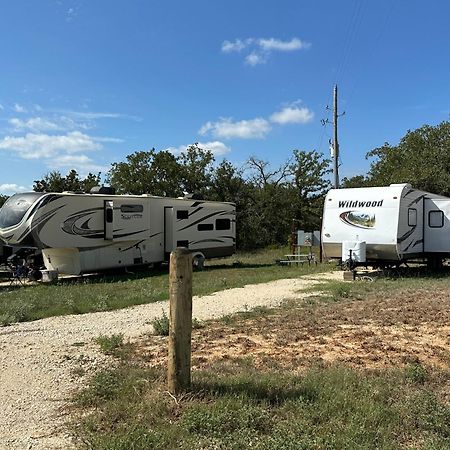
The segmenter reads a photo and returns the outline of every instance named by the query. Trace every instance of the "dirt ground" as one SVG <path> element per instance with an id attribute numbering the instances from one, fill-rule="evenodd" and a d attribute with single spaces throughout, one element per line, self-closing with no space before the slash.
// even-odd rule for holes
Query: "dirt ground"
<path id="1" fill-rule="evenodd" d="M 338 302 L 318 302 L 312 305 L 309 299 L 300 304 L 291 302 L 284 307 L 259 315 L 251 313 L 241 314 L 238 320 L 231 318 L 212 322 L 206 327 L 193 331 L 193 368 L 206 368 L 214 361 L 220 360 L 227 361 L 250 356 L 255 365 L 261 368 L 280 368 L 297 371 L 315 365 L 339 363 L 354 367 L 377 369 L 400 367 L 416 362 L 441 368 L 450 368 L 450 291 L 437 291 L 415 290 L 399 292 L 384 298 L 374 295 L 363 301 L 359 300 L 344 299 Z M 165 338 L 149 337 L 140 351 L 151 365 L 162 363 L 166 357 L 166 346 L 160 345 Z"/>

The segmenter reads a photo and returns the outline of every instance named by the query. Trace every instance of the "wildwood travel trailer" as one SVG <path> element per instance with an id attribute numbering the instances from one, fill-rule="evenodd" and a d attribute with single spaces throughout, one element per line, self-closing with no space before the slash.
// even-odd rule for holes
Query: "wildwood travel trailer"
<path id="1" fill-rule="evenodd" d="M 180 198 L 167 198 L 148 195 L 113 195 L 111 188 L 99 188 L 97 193 L 86 194 L 68 193 L 22 193 L 11 196 L 0 210 L 0 238 L 5 244 L 41 248 L 46 269 L 68 274 L 77 274 L 137 265 L 146 265 L 167 261 L 171 251 L 178 246 L 187 247 L 192 251 L 194 259 L 199 259 L 229 256 L 235 252 L 235 204 Z"/>
<path id="2" fill-rule="evenodd" d="M 375 266 L 394 265 L 409 259 L 426 258 L 432 265 L 441 263 L 443 258 L 450 256 L 450 198 L 414 189 L 408 184 L 392 184 L 386 187 L 355 188 L 330 190 L 325 198 L 322 228 L 322 248 L 324 257 L 346 260 L 351 260 L 355 263 L 367 263 Z"/>

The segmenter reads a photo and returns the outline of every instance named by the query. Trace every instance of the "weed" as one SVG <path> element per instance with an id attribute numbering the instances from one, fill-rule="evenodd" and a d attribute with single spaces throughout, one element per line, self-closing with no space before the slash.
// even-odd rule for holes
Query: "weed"
<path id="1" fill-rule="evenodd" d="M 71 372 L 72 376 L 77 377 L 81 377 L 85 375 L 86 374 L 86 370 L 82 367 L 80 366 L 72 369 Z"/>
<path id="2" fill-rule="evenodd" d="M 231 314 L 228 314 L 221 317 L 220 317 L 219 321 L 226 325 L 230 325 L 236 322 L 236 316 Z"/>
<path id="3" fill-rule="evenodd" d="M 154 334 L 162 336 L 168 336 L 169 334 L 169 328 L 170 322 L 168 317 L 164 310 L 161 316 L 152 320 L 151 323 L 154 329 Z"/>
<path id="4" fill-rule="evenodd" d="M 165 383 L 156 374 L 131 366 L 97 374 L 78 399 L 78 404 L 84 408 L 95 407 L 81 417 L 81 425 L 76 428 L 81 441 L 90 449 L 176 449 L 206 448 L 232 449 L 253 448 L 259 450 L 281 449 L 286 450 L 317 448 L 342 449 L 351 448 L 391 450 L 404 447 L 405 442 L 421 442 L 421 448 L 449 448 L 450 440 L 449 420 L 450 410 L 428 387 L 411 386 L 399 372 L 363 373 L 339 367 L 311 369 L 301 376 L 259 371 L 254 367 L 245 364 L 226 369 L 219 365 L 194 373 L 192 392 L 174 404 L 165 393 Z"/>
<path id="5" fill-rule="evenodd" d="M 200 329 L 205 327 L 206 326 L 204 322 L 194 317 L 192 320 L 192 329 Z"/>
<path id="6" fill-rule="evenodd" d="M 96 338 L 95 341 L 100 347 L 100 349 L 104 354 L 111 355 L 117 355 L 119 350 L 123 348 L 124 344 L 124 338 L 123 334 L 115 334 L 108 336 L 102 335 Z"/>
<path id="7" fill-rule="evenodd" d="M 406 378 L 414 383 L 419 384 L 424 384 L 427 378 L 427 371 L 425 367 L 419 362 L 415 362 L 408 365 L 405 370 L 405 374 Z"/>
<path id="8" fill-rule="evenodd" d="M 0 326 L 8 326 L 15 322 L 16 321 L 14 317 L 10 314 L 6 313 L 0 315 Z"/>

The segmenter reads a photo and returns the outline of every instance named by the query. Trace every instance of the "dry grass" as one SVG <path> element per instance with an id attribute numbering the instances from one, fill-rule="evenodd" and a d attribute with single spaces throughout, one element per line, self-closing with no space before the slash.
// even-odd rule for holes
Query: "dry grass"
<path id="1" fill-rule="evenodd" d="M 404 366 L 414 361 L 443 368 L 450 367 L 450 290 L 441 288 L 432 293 L 425 289 L 401 290 L 391 294 L 372 293 L 366 299 L 344 298 L 339 301 L 317 301 L 315 296 L 299 304 L 292 302 L 279 309 L 250 311 L 209 323 L 207 327 L 193 332 L 193 360 L 195 368 L 207 368 L 211 362 L 251 356 L 257 367 L 264 368 L 282 367 L 289 370 L 299 370 L 319 364 L 344 363 L 353 367 L 377 369 Z M 143 344 L 142 353 L 156 366 L 166 359 L 166 346 L 162 345 L 164 340 L 151 337 Z"/>

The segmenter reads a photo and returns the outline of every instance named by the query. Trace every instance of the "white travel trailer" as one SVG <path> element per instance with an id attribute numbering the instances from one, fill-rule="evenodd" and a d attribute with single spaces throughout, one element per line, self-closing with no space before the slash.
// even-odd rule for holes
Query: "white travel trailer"
<path id="1" fill-rule="evenodd" d="M 330 190 L 325 198 L 322 228 L 322 248 L 324 257 L 346 260 L 350 257 L 349 249 L 353 250 L 356 262 L 365 263 L 377 266 L 398 264 L 409 259 L 426 258 L 432 263 L 441 262 L 443 258 L 450 256 L 450 198 L 445 197 L 414 189 L 408 184 L 392 184 L 387 187 L 336 189 Z"/>
<path id="2" fill-rule="evenodd" d="M 167 198 L 148 195 L 113 195 L 111 188 L 100 188 L 98 193 L 22 193 L 11 196 L 0 210 L 0 240 L 7 244 L 34 247 L 42 250 L 45 265 L 48 270 L 55 270 L 67 274 L 78 274 L 115 268 L 154 264 L 167 261 L 171 251 L 178 246 L 188 247 L 198 259 L 228 256 L 235 252 L 235 204 L 180 198 Z"/>

